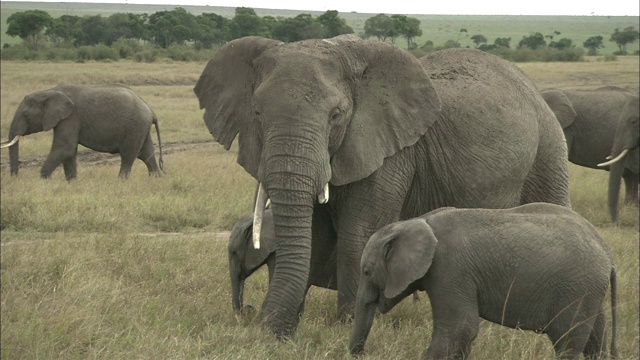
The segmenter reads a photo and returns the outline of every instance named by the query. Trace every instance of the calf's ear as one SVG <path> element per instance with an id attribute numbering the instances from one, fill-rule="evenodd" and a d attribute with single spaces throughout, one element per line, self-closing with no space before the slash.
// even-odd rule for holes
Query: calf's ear
<path id="1" fill-rule="evenodd" d="M 431 227 L 423 218 L 416 218 L 395 224 L 392 228 L 394 236 L 390 236 L 387 244 L 385 244 L 385 260 L 387 267 L 387 278 L 384 292 L 384 296 L 388 298 L 392 298 L 398 295 L 412 283 L 425 276 L 432 263 L 438 241 L 435 236 Z"/>

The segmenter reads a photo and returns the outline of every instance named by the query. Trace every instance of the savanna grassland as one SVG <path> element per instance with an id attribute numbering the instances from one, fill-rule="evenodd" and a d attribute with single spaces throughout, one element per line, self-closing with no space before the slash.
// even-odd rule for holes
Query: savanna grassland
<path id="1" fill-rule="evenodd" d="M 129 181 L 118 180 L 119 157 L 96 153 L 80 147 L 78 179 L 67 183 L 60 167 L 49 180 L 39 179 L 39 167 L 51 147 L 51 132 L 28 136 L 20 141 L 21 167 L 18 177 L 9 176 L 7 151 L 0 152 L 1 198 L 0 266 L 1 276 L 0 340 L 1 359 L 320 359 L 350 359 L 347 349 L 351 326 L 336 322 L 336 295 L 331 291 L 312 287 L 295 339 L 281 343 L 249 316 L 237 316 L 232 312 L 226 250 L 227 231 L 240 216 L 250 211 L 256 182 L 235 162 L 236 148 L 228 152 L 211 140 L 192 89 L 205 63 L 161 62 L 146 64 L 123 61 L 111 63 L 2 62 L 0 89 L 1 103 L 1 128 L 4 140 L 15 110 L 25 94 L 64 83 L 100 84 L 118 82 L 132 86 L 158 114 L 165 150 L 165 177 L 150 178 L 142 161 L 135 162 Z M 570 165 L 572 207 L 594 224 L 611 248 L 618 271 L 618 347 L 621 359 L 638 359 L 638 293 L 638 208 L 629 205 L 622 209 L 620 226 L 609 224 L 606 203 L 607 173 Z M 423 294 L 418 302 L 407 299 L 388 314 L 378 316 L 369 337 L 365 359 L 415 359 L 427 348 L 431 332 L 429 299 Z M 578 63 L 518 63 L 539 87 L 592 88 L 612 84 L 638 90 L 638 57 L 620 57 L 615 62 L 593 57 Z M 475 359 L 552 359 L 552 347 L 546 336 L 484 323 L 472 349 Z M 245 301 L 259 307 L 267 291 L 267 275 L 264 269 L 246 282 Z M 610 320 L 608 295 L 605 312 Z"/>

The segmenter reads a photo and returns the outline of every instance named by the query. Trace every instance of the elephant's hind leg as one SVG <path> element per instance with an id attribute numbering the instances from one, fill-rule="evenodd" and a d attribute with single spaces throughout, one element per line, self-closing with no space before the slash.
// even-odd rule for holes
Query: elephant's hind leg
<path id="1" fill-rule="evenodd" d="M 155 158 L 154 151 L 154 145 L 150 135 L 148 134 L 140 151 L 138 158 L 144 162 L 147 167 L 149 174 L 152 175 L 160 176 L 162 172 L 160 172 Z"/>
<path id="2" fill-rule="evenodd" d="M 130 173 L 132 167 L 135 160 L 135 157 L 134 157 L 130 155 L 126 155 L 121 153 L 121 165 L 119 173 L 119 177 L 123 179 L 127 179 Z"/>
<path id="3" fill-rule="evenodd" d="M 601 308 L 594 323 L 593 328 L 583 352 L 584 356 L 588 359 L 597 359 L 606 358 L 607 350 L 607 336 L 606 321 L 603 308 Z"/>
<path id="4" fill-rule="evenodd" d="M 593 325 L 595 319 L 582 316 L 565 310 L 565 313 L 558 315 L 554 322 L 546 332 L 552 342 L 557 358 L 562 359 L 580 359 L 581 354 L 583 353 L 592 333 Z M 593 346 L 597 346 L 595 343 Z"/>
<path id="5" fill-rule="evenodd" d="M 562 132 L 542 135 L 534 163 L 524 183 L 520 197 L 520 204 L 525 204 L 535 202 L 545 202 L 570 207 L 567 150 L 565 142 Z"/>

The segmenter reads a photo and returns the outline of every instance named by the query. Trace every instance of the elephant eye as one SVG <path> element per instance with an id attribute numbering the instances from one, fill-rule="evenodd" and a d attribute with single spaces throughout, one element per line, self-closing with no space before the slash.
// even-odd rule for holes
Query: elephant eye
<path id="1" fill-rule="evenodd" d="M 335 122 L 339 120 L 342 116 L 343 115 L 343 111 L 340 108 L 336 108 L 332 110 L 330 117 L 330 122 Z"/>
<path id="2" fill-rule="evenodd" d="M 363 268 L 363 275 L 368 278 L 371 276 L 371 273 L 369 269 L 365 268 L 364 270 Z"/>

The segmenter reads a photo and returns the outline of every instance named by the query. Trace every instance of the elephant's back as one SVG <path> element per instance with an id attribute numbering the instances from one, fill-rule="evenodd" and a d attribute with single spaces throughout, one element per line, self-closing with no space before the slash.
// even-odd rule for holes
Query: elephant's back
<path id="1" fill-rule="evenodd" d="M 484 84 L 489 85 L 502 92 L 517 90 L 524 92 L 537 92 L 535 85 L 520 69 L 511 63 L 494 55 L 479 50 L 462 48 L 453 48 L 434 52 L 421 58 L 420 62 L 433 82 L 445 82 L 450 85 L 468 87 L 476 87 Z M 456 87 L 455 92 L 462 90 Z"/>

